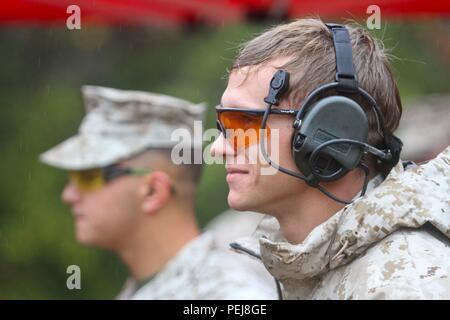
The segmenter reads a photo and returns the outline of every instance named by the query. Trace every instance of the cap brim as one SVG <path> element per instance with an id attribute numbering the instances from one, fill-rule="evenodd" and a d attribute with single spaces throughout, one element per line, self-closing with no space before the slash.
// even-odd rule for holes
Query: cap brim
<path id="1" fill-rule="evenodd" d="M 149 141 L 149 139 L 144 137 L 142 139 L 136 138 L 120 139 L 101 136 L 85 136 L 79 134 L 68 139 L 40 155 L 40 160 L 47 164 L 61 169 L 70 170 L 83 170 L 107 166 L 129 158 L 143 151 L 148 148 L 169 148 L 173 146 L 156 141 Z"/>

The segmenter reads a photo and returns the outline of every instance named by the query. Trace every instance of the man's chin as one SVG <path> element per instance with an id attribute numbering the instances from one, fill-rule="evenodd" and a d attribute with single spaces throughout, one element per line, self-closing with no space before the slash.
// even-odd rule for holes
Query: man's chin
<path id="1" fill-rule="evenodd" d="M 76 240 L 79 244 L 84 245 L 90 246 L 94 245 L 93 241 L 87 237 L 83 235 L 79 235 L 77 232 L 76 239 Z"/>
<path id="2" fill-rule="evenodd" d="M 248 201 L 249 199 L 241 195 L 239 195 L 233 192 L 230 192 L 228 196 L 228 204 L 230 208 L 235 210 L 238 211 L 251 211 L 252 207 Z"/>
<path id="3" fill-rule="evenodd" d="M 78 228 L 75 228 L 75 238 L 78 243 L 82 245 L 91 246 L 97 246 L 95 239 L 93 238 L 91 234 L 82 228 Z"/>
<path id="4" fill-rule="evenodd" d="M 111 243 L 104 239 L 103 239 L 89 235 L 76 232 L 76 240 L 78 244 L 89 247 L 101 249 L 111 251 L 115 251 L 115 246 Z"/>

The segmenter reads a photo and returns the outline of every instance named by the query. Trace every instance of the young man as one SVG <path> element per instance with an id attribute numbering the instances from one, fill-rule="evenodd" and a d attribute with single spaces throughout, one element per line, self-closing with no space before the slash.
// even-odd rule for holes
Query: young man
<path id="1" fill-rule="evenodd" d="M 211 148 L 212 155 L 225 157 L 229 189 L 228 202 L 232 209 L 258 211 L 272 216 L 263 221 L 255 237 L 232 244 L 235 249 L 260 255 L 267 269 L 282 285 L 284 299 L 450 299 L 450 293 L 450 200 L 450 152 L 449 147 L 435 159 L 421 166 L 405 166 L 398 159 L 402 143 L 391 134 L 398 126 L 402 110 L 398 89 L 391 71 L 387 55 L 379 43 L 358 26 L 327 25 L 317 19 L 303 19 L 273 28 L 245 44 L 238 54 L 232 66 L 227 87 L 217 110 L 219 127 L 222 132 Z M 243 130 L 266 128 L 256 139 L 242 137 Z M 277 169 L 275 175 L 264 174 L 262 170 L 271 166 Z M 272 141 L 271 136 L 278 131 L 279 140 Z"/>
<path id="2" fill-rule="evenodd" d="M 171 148 L 180 143 L 171 139 L 174 129 L 184 129 L 192 135 L 194 130 L 194 122 L 202 120 L 204 106 L 164 95 L 91 86 L 86 86 L 82 88 L 87 113 L 81 124 L 78 134 L 41 155 L 41 160 L 50 165 L 69 171 L 70 179 L 62 193 L 62 200 L 71 206 L 75 222 L 76 239 L 83 244 L 115 251 L 129 268 L 131 276 L 119 298 L 126 299 L 276 299 L 275 281 L 268 286 L 242 264 L 233 259 L 234 253 L 221 250 L 216 244 L 212 233 L 201 233 L 197 224 L 195 210 L 196 189 L 201 173 L 201 165 L 194 164 L 174 165 L 171 159 Z M 201 148 L 202 142 L 198 139 L 185 146 L 186 150 Z"/>

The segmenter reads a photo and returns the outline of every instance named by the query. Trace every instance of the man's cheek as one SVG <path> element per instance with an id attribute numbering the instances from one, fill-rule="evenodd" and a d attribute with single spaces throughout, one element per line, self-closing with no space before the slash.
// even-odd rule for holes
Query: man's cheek
<path id="1" fill-rule="evenodd" d="M 279 159 L 278 163 L 283 166 L 287 168 L 292 170 L 296 170 L 296 168 L 295 164 L 292 159 L 292 151 L 291 138 L 292 138 L 290 134 L 291 130 L 283 130 L 282 135 L 279 139 L 278 146 L 278 148 L 273 151 L 273 155 L 274 159 L 275 157 Z"/>

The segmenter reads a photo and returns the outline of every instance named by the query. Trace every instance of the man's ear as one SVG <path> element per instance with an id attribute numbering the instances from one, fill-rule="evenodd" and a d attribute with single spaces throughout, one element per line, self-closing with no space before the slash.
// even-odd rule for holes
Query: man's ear
<path id="1" fill-rule="evenodd" d="M 155 213 L 167 204 L 171 197 L 172 181 L 169 175 L 162 171 L 156 171 L 145 177 L 144 183 L 141 188 L 143 199 L 141 208 L 145 214 L 151 214 Z"/>

